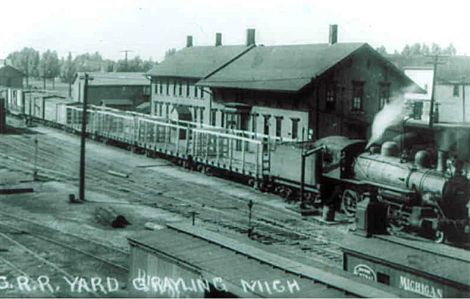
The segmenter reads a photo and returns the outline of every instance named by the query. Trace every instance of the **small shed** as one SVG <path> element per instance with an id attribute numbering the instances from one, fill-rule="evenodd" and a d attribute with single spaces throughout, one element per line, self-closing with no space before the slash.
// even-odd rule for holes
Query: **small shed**
<path id="1" fill-rule="evenodd" d="M 25 76 L 25 74 L 17 69 L 9 65 L 1 65 L 0 63 L 0 86 L 5 87 L 18 88 L 22 88 L 23 86 L 23 79 Z"/>

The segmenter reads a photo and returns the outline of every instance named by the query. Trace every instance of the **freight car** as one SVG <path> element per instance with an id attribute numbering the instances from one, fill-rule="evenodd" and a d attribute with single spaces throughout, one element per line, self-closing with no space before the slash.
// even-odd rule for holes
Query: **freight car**
<path id="1" fill-rule="evenodd" d="M 78 103 L 73 103 L 63 97 L 38 91 L 26 91 L 9 89 L 4 91 L 6 95 L 6 103 L 7 111 L 11 114 L 19 116 L 24 118 L 28 125 L 33 120 L 37 122 L 46 123 L 51 126 L 64 126 L 68 123 L 66 107 L 70 105 L 75 105 Z"/>
<path id="2" fill-rule="evenodd" d="M 469 199 L 469 180 L 458 173 L 450 177 L 443 173 L 429 168 L 428 154 L 419 151 L 416 156 L 416 163 L 405 162 L 399 157 L 396 144 L 384 143 L 381 154 L 373 150 L 365 151 L 366 142 L 338 136 L 327 137 L 313 142 L 293 142 L 270 136 L 182 121 L 175 121 L 148 115 L 102 107 L 90 106 L 87 117 L 87 132 L 90 137 L 152 156 L 162 156 L 173 160 L 179 164 L 211 174 L 222 174 L 226 177 L 241 179 L 263 190 L 274 191 L 289 199 L 300 199 L 304 205 L 328 206 L 334 209 L 340 209 L 347 214 L 354 215 L 365 194 L 374 193 L 378 201 L 387 207 L 386 219 L 389 226 L 405 231 L 414 231 L 442 242 L 445 238 L 460 239 L 468 227 L 468 216 L 466 206 Z M 82 107 L 76 105 L 43 101 L 43 114 L 27 108 L 27 104 L 17 105 L 24 102 L 13 97 L 9 101 L 11 111 L 19 111 L 34 119 L 45 119 L 44 111 L 53 110 L 47 107 L 55 105 L 56 117 L 48 120 L 78 134 L 81 129 Z M 309 157 L 305 153 L 315 153 Z"/>

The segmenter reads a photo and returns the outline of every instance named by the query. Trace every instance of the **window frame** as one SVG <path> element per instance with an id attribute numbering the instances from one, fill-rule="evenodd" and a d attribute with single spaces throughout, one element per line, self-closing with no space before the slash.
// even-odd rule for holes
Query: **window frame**
<path id="1" fill-rule="evenodd" d="M 351 111 L 355 112 L 359 112 L 364 111 L 364 90 L 365 82 L 363 81 L 353 81 L 352 84 L 352 90 L 351 107 Z M 356 93 L 359 92 L 359 94 Z"/>
<path id="2" fill-rule="evenodd" d="M 294 139 L 298 139 L 298 135 L 299 125 L 300 119 L 298 118 L 291 118 L 291 138 Z"/>
<path id="3" fill-rule="evenodd" d="M 281 116 L 276 116 L 275 119 L 275 136 L 277 137 L 281 137 L 282 135 L 282 123 L 283 117 Z"/>
<path id="4" fill-rule="evenodd" d="M 267 114 L 264 114 L 263 117 L 263 134 L 269 136 L 270 130 L 270 121 L 271 115 Z"/>
<path id="5" fill-rule="evenodd" d="M 458 84 L 454 84 L 453 87 L 453 96 L 456 97 L 460 97 L 460 85 Z"/>
<path id="6" fill-rule="evenodd" d="M 389 82 L 380 82 L 379 85 L 379 94 L 378 92 L 379 100 L 379 110 L 381 110 L 385 105 L 390 103 L 390 98 L 391 92 L 390 94 L 391 88 L 391 83 Z"/>
<path id="7" fill-rule="evenodd" d="M 333 111 L 336 109 L 337 95 L 337 82 L 333 81 L 328 83 L 327 83 L 326 87 L 325 96 L 325 110 L 328 111 Z"/>

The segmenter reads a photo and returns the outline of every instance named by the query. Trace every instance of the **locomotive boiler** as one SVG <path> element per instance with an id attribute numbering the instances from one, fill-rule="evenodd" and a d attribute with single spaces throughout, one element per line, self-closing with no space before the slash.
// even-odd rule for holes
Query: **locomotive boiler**
<path id="1" fill-rule="evenodd" d="M 418 151 L 414 157 L 414 161 L 408 162 L 398 155 L 398 145 L 393 142 L 385 142 L 382 146 L 380 153 L 375 150 L 362 153 L 356 157 L 351 165 L 351 178 L 365 187 L 360 188 L 358 183 L 354 192 L 362 192 L 366 190 L 375 192 L 377 200 L 387 206 L 387 222 L 389 229 L 394 230 L 419 232 L 419 234 L 439 242 L 446 240 L 452 242 L 465 242 L 468 231 L 468 206 L 470 195 L 470 184 L 468 179 L 462 175 L 459 169 L 450 174 L 443 168 L 438 169 L 431 168 L 431 155 L 425 151 Z M 437 163 L 442 165 L 442 155 Z M 357 199 L 361 195 L 356 195 Z"/>

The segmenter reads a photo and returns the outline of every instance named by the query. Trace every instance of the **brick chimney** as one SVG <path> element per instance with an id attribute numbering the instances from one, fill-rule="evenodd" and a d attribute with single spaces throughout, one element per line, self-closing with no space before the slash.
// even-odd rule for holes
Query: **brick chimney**
<path id="1" fill-rule="evenodd" d="M 332 45 L 337 43 L 338 37 L 338 25 L 334 24 L 333 24 L 329 26 L 329 44 Z"/>
<path id="2" fill-rule="evenodd" d="M 250 46 L 255 45 L 255 29 L 247 29 L 246 38 L 246 46 Z"/>
<path id="3" fill-rule="evenodd" d="M 222 34 L 220 33 L 216 33 L 215 47 L 216 46 L 221 46 L 222 44 Z"/>
<path id="4" fill-rule="evenodd" d="M 186 47 L 188 47 L 188 48 L 193 46 L 193 37 L 189 35 L 188 34 L 186 41 Z"/>

